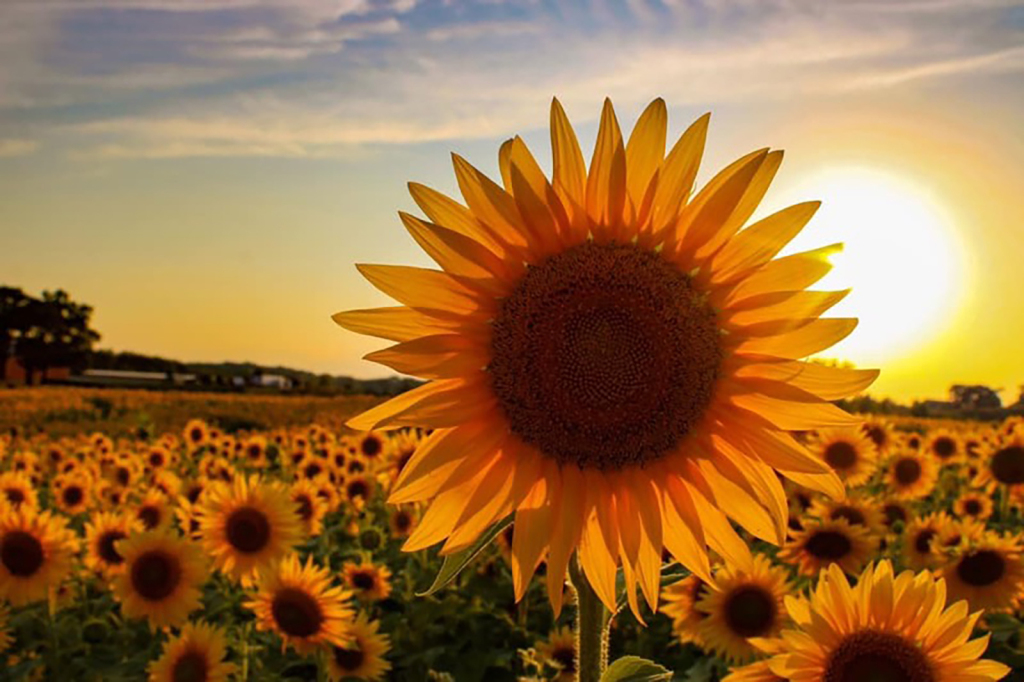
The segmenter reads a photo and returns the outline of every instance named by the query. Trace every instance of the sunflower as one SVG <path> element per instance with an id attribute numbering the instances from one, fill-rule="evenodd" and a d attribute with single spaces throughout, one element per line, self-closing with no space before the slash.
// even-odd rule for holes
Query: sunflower
<path id="1" fill-rule="evenodd" d="M 154 489 L 160 492 L 168 498 L 176 497 L 180 491 L 183 485 L 181 480 L 176 474 L 169 470 L 162 469 L 155 472 L 151 478 L 151 483 Z"/>
<path id="2" fill-rule="evenodd" d="M 54 477 L 52 484 L 53 502 L 59 510 L 70 516 L 74 516 L 83 513 L 88 510 L 92 502 L 92 481 L 83 473 L 77 472 Z"/>
<path id="3" fill-rule="evenodd" d="M 319 535 L 322 529 L 322 521 L 328 510 L 328 502 L 318 495 L 318 487 L 312 480 L 303 479 L 293 483 L 289 490 L 290 499 L 297 505 L 297 511 L 303 527 L 304 533 L 311 538 Z"/>
<path id="4" fill-rule="evenodd" d="M 230 485 L 221 485 L 211 489 L 200 507 L 201 515 L 200 521 L 203 544 L 219 570 L 246 585 L 252 584 L 260 571 L 269 569 L 303 540 L 302 524 L 297 505 L 289 496 L 288 490 L 276 482 L 264 482 L 257 475 L 248 478 L 240 477 Z"/>
<path id="5" fill-rule="evenodd" d="M 183 431 L 183 438 L 189 450 L 194 451 L 199 449 L 206 445 L 211 439 L 210 430 L 206 423 L 198 419 L 192 419 L 186 425 Z"/>
<path id="6" fill-rule="evenodd" d="M 878 538 L 874 536 L 863 526 L 849 524 L 843 517 L 834 520 L 812 521 L 806 523 L 804 529 L 795 533 L 778 554 L 780 560 L 795 566 L 802 575 L 814 577 L 823 569 L 832 564 L 837 564 L 845 571 L 853 575 L 861 570 L 878 548 Z"/>
<path id="7" fill-rule="evenodd" d="M 936 460 L 917 451 L 909 450 L 903 450 L 889 460 L 885 477 L 889 488 L 895 498 L 904 500 L 921 498 L 928 495 L 934 487 L 938 477 L 938 465 Z"/>
<path id="8" fill-rule="evenodd" d="M 866 495 L 854 493 L 850 495 L 843 501 L 827 500 L 816 500 L 808 512 L 809 516 L 822 520 L 829 520 L 844 519 L 852 526 L 862 526 L 874 535 L 880 535 L 884 533 L 886 525 L 885 517 L 881 509 Z"/>
<path id="9" fill-rule="evenodd" d="M 171 453 L 165 448 L 160 445 L 154 445 L 148 451 L 145 456 L 146 465 L 151 470 L 157 470 L 162 469 L 171 463 Z"/>
<path id="10" fill-rule="evenodd" d="M 134 514 L 146 530 L 160 530 L 168 528 L 172 522 L 173 514 L 166 495 L 155 488 L 150 488 L 135 507 Z"/>
<path id="11" fill-rule="evenodd" d="M 370 431 L 359 437 L 357 445 L 358 453 L 369 461 L 373 462 L 386 457 L 388 441 L 385 434 Z"/>
<path id="12" fill-rule="evenodd" d="M 777 637 L 786 620 L 783 600 L 789 591 L 788 572 L 782 568 L 772 566 L 770 559 L 761 554 L 755 555 L 752 571 L 746 571 L 724 565 L 714 575 L 715 587 L 704 595 L 696 605 L 697 609 L 708 615 L 700 624 L 701 639 L 709 649 L 728 661 L 739 662 L 755 657 L 758 652 L 749 642 L 749 638 Z"/>
<path id="13" fill-rule="evenodd" d="M 1024 429 L 1015 429 L 996 443 L 990 445 L 986 456 L 974 483 L 978 487 L 984 487 L 990 492 L 999 486 L 1006 486 L 1012 488 L 1024 485 Z"/>
<path id="14" fill-rule="evenodd" d="M 264 468 L 268 463 L 266 455 L 267 443 L 265 438 L 261 436 L 253 436 L 246 441 L 243 448 L 244 459 L 247 466 L 251 468 Z"/>
<path id="15" fill-rule="evenodd" d="M 867 419 L 861 427 L 867 437 L 873 442 L 878 453 L 885 454 L 893 444 L 894 441 L 892 423 L 885 419 Z"/>
<path id="16" fill-rule="evenodd" d="M 988 644 L 989 635 L 968 642 L 980 613 L 969 615 L 967 604 L 960 601 L 946 609 L 945 583 L 925 571 L 915 575 L 910 570 L 894 577 L 890 562 L 882 561 L 877 566 L 867 567 L 854 588 L 836 565 L 823 572 L 811 601 L 787 600 L 787 609 L 797 628 L 783 631 L 784 653 L 775 654 L 768 663 L 771 671 L 786 680 L 905 680 L 911 682 L 951 682 L 963 680 L 998 680 L 1011 671 L 1005 666 L 992 660 L 978 660 Z M 770 652 L 778 651 L 779 643 L 768 645 Z"/>
<path id="17" fill-rule="evenodd" d="M 417 519 L 416 515 L 410 507 L 406 506 L 396 506 L 389 515 L 389 527 L 392 537 L 398 538 L 403 537 L 408 537 L 416 525 Z"/>
<path id="18" fill-rule="evenodd" d="M 124 557 L 116 550 L 116 543 L 134 533 L 143 530 L 141 522 L 121 514 L 106 512 L 95 513 L 85 527 L 85 536 L 86 552 L 84 563 L 86 567 L 108 579 L 124 570 Z"/>
<path id="19" fill-rule="evenodd" d="M 576 682 L 576 639 L 571 627 L 565 626 L 553 630 L 546 640 L 537 643 L 535 648 L 540 657 L 542 662 L 556 670 L 556 675 L 550 679 L 554 682 Z"/>
<path id="20" fill-rule="evenodd" d="M 934 567 L 939 563 L 940 559 L 939 549 L 941 545 L 938 539 L 943 530 L 949 528 L 952 521 L 945 512 L 938 512 L 917 519 L 909 524 L 904 535 L 904 560 L 907 566 L 915 570 Z"/>
<path id="21" fill-rule="evenodd" d="M 227 653 L 225 630 L 205 623 L 187 623 L 178 635 L 167 641 L 159 658 L 149 664 L 149 682 L 177 682 L 190 681 L 213 682 L 226 682 L 236 669 L 234 664 L 222 662 Z"/>
<path id="22" fill-rule="evenodd" d="M 659 98 L 648 107 L 625 144 L 611 104 L 606 100 L 589 175 L 571 126 L 557 100 L 552 104 L 553 180 L 549 182 L 520 137 L 500 149 L 503 189 L 456 155 L 455 172 L 468 208 L 424 186 L 410 185 L 413 197 L 432 222 L 401 214 L 410 234 L 441 265 L 442 271 L 399 266 L 358 266 L 368 280 L 404 306 L 340 313 L 333 319 L 350 330 L 399 342 L 367 358 L 431 381 L 352 418 L 347 425 L 359 432 L 417 426 L 433 429 L 398 478 L 391 502 L 433 501 L 404 548 L 413 552 L 443 541 L 446 554 L 468 547 L 494 522 L 514 512 L 513 583 L 518 600 L 546 554 L 548 596 L 558 611 L 568 560 L 577 547 L 584 574 L 608 609 L 616 608 L 615 569 L 622 565 L 629 595 L 638 583 L 651 608 L 658 603 L 658 566 L 664 545 L 693 572 L 709 576 L 707 546 L 750 567 L 750 552 L 726 519 L 727 514 L 757 537 L 781 544 L 786 528 L 785 498 L 775 472 L 841 498 L 842 487 L 827 465 L 799 444 L 787 431 L 858 425 L 859 421 L 829 402 L 866 388 L 878 373 L 800 362 L 852 332 L 856 320 L 819 318 L 846 293 L 803 291 L 827 272 L 829 248 L 772 260 L 812 217 L 818 203 L 801 203 L 744 228 L 779 167 L 781 152 L 756 151 L 731 164 L 689 200 L 704 145 L 708 116 L 694 123 L 665 157 L 666 106 Z"/>
<path id="23" fill-rule="evenodd" d="M 256 614 L 258 629 L 277 633 L 282 638 L 282 649 L 289 644 L 299 653 L 309 653 L 321 645 L 343 646 L 351 641 L 349 631 L 354 614 L 347 604 L 349 594 L 338 587 L 330 587 L 331 575 L 327 569 L 314 565 L 312 557 L 307 558 L 305 565 L 301 564 L 297 555 L 291 554 L 278 564 L 275 570 L 264 573 L 260 581 L 258 593 L 245 605 Z"/>
<path id="24" fill-rule="evenodd" d="M 387 566 L 368 563 L 357 564 L 352 562 L 346 562 L 343 566 L 344 581 L 357 599 L 364 602 L 371 602 L 386 599 L 391 593 L 390 577 L 391 573 Z"/>
<path id="25" fill-rule="evenodd" d="M 1024 561 L 1019 540 L 1011 537 L 1002 537 L 992 532 L 988 532 L 959 546 L 941 570 L 941 576 L 946 579 L 950 600 L 966 600 L 972 610 L 998 611 L 1011 609 L 1024 592 Z"/>
<path id="26" fill-rule="evenodd" d="M 665 604 L 662 610 L 673 621 L 673 631 L 682 644 L 692 643 L 703 648 L 704 644 L 701 638 L 701 623 L 708 617 L 706 613 L 697 609 L 697 605 L 711 588 L 704 580 L 694 574 L 673 583 L 666 587 L 663 594 Z"/>
<path id="27" fill-rule="evenodd" d="M 124 558 L 124 570 L 113 578 L 114 597 L 121 603 L 122 612 L 129 618 L 146 618 L 152 628 L 181 625 L 190 613 L 200 607 L 201 587 L 208 577 L 206 559 L 200 547 L 168 529 L 133 534 L 115 544 L 115 550 Z"/>
<path id="28" fill-rule="evenodd" d="M 16 509 L 10 507 L 0 508 L 0 599 L 5 599 L 15 607 L 46 598 L 50 589 L 60 584 L 71 572 L 74 556 L 78 549 L 77 537 L 67 528 L 65 520 L 46 511 L 38 511 L 30 507 L 23 505 Z"/>
<path id="29" fill-rule="evenodd" d="M 788 682 L 785 678 L 780 677 L 771 671 L 769 660 L 759 660 L 739 668 L 733 668 L 727 676 L 722 678 L 721 682 Z"/>
<path id="30" fill-rule="evenodd" d="M 378 633 L 379 625 L 378 621 L 369 621 L 365 613 L 360 613 L 350 627 L 352 643 L 344 647 L 330 646 L 326 652 L 328 676 L 331 682 L 352 679 L 371 681 L 380 680 L 391 668 L 390 664 L 384 657 L 390 649 L 389 636 Z"/>
<path id="31" fill-rule="evenodd" d="M 957 436 L 948 430 L 940 429 L 930 434 L 925 444 L 925 451 L 929 453 L 938 460 L 939 463 L 944 466 L 961 461 L 963 457 L 962 444 Z"/>
<path id="32" fill-rule="evenodd" d="M 5 501 L 14 508 L 18 508 L 24 505 L 31 508 L 38 508 L 38 495 L 29 477 L 24 472 L 10 471 L 0 473 L 0 492 L 2 496 L 0 500 Z"/>
<path id="33" fill-rule="evenodd" d="M 883 514 L 886 527 L 892 530 L 897 522 L 902 524 L 904 530 L 914 517 L 912 512 L 905 502 L 898 500 L 888 500 L 881 504 L 881 510 Z"/>
<path id="34" fill-rule="evenodd" d="M 355 475 L 346 479 L 344 483 L 344 494 L 349 503 L 353 505 L 357 510 L 363 509 L 367 501 L 372 497 L 375 487 L 375 481 L 371 476 L 363 475 Z"/>
<path id="35" fill-rule="evenodd" d="M 874 444 L 861 428 L 831 428 L 819 431 L 814 435 L 809 444 L 812 451 L 828 463 L 850 488 L 866 483 L 876 468 L 878 452 Z"/>

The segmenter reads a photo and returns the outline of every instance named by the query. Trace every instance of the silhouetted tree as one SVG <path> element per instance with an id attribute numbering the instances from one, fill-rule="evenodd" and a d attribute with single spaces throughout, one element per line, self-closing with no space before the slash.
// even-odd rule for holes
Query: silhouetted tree
<path id="1" fill-rule="evenodd" d="M 955 385 L 950 388 L 950 400 L 955 407 L 962 409 L 997 409 L 1003 406 L 997 391 L 989 387 L 981 385 Z"/>
<path id="2" fill-rule="evenodd" d="M 79 367 L 84 365 L 92 346 L 101 336 L 89 326 L 93 310 L 91 306 L 74 302 L 64 290 L 44 291 L 41 299 L 28 296 L 18 289 L 0 288 L 0 342 L 5 342 L 5 353 L 14 355 L 25 369 L 27 383 L 33 383 L 36 373 L 57 366 Z"/>

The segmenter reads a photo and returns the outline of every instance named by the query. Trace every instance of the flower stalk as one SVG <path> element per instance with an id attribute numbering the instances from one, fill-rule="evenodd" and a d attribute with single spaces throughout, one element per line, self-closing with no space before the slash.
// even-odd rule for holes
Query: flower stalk
<path id="1" fill-rule="evenodd" d="M 594 591 L 579 565 L 578 558 L 574 555 L 569 564 L 570 581 L 576 593 L 577 602 L 576 631 L 576 669 L 578 682 L 599 682 L 608 662 L 608 639 L 610 620 L 610 614 Z"/>

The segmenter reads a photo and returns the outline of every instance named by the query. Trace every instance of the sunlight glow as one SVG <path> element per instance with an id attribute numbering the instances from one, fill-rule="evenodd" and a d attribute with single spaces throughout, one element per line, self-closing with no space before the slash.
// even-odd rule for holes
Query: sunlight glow
<path id="1" fill-rule="evenodd" d="M 850 295 L 833 309 L 832 316 L 857 316 L 861 322 L 851 336 L 828 351 L 828 356 L 851 360 L 857 364 L 877 366 L 912 355 L 919 356 L 943 331 L 952 327 L 964 298 L 964 252 L 951 212 L 934 196 L 911 180 L 888 171 L 864 167 L 840 167 L 821 170 L 794 188 L 798 196 L 822 198 L 823 205 L 808 227 L 786 252 L 842 241 L 846 248 L 832 259 L 835 268 L 816 288 L 826 290 L 852 288 Z"/>

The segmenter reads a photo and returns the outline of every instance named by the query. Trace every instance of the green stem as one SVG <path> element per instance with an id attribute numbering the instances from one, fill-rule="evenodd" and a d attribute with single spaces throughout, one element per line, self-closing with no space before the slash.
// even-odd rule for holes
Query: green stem
<path id="1" fill-rule="evenodd" d="M 578 559 L 574 555 L 569 564 L 569 575 L 577 596 L 576 647 L 577 682 L 598 682 L 607 666 L 608 652 L 609 613 L 592 588 L 579 565 Z"/>

